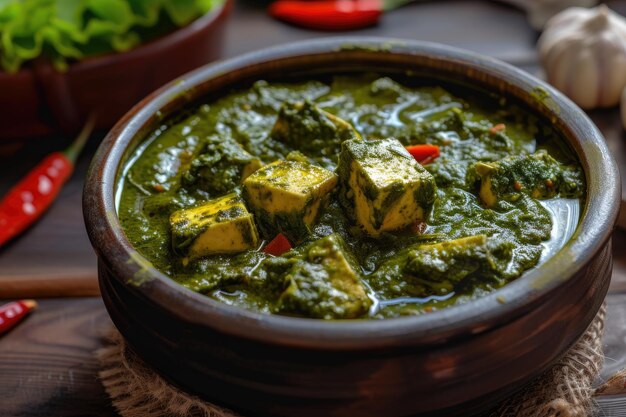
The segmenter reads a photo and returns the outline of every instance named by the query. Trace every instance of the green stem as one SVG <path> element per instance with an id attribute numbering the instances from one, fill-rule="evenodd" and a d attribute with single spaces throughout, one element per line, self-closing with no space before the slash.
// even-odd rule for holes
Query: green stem
<path id="1" fill-rule="evenodd" d="M 383 10 L 385 11 L 389 11 L 403 6 L 409 3 L 415 1 L 413 0 L 382 0 L 383 6 Z"/>
<path id="2" fill-rule="evenodd" d="M 88 118 L 79 134 L 69 147 L 63 152 L 68 159 L 74 163 L 81 152 L 90 136 L 93 131 L 95 124 L 95 115 L 91 114 Z"/>

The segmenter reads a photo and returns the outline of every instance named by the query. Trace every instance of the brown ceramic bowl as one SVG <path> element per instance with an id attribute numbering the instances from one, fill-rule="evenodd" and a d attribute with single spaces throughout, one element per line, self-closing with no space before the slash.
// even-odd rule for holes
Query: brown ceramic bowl
<path id="1" fill-rule="evenodd" d="M 171 382 L 196 395 L 248 415 L 299 416 L 355 416 L 464 415 L 485 410 L 547 368 L 579 339 L 602 304 L 611 276 L 610 238 L 619 207 L 619 177 L 616 165 L 600 133 L 583 112 L 560 93 L 526 73 L 497 60 L 436 44 L 363 38 L 340 38 L 294 44 L 258 52 L 202 68 L 168 85 L 141 102 L 112 129 L 93 160 L 84 192 L 84 213 L 89 234 L 99 258 L 99 278 L 103 298 L 113 320 L 132 348 Z M 225 305 L 182 287 L 158 271 L 129 244 L 116 216 L 116 186 L 123 164 L 150 131 L 193 100 L 215 98 L 235 87 L 244 87 L 259 79 L 277 80 L 371 70 L 387 74 L 404 74 L 471 85 L 518 101 L 557 129 L 581 160 L 587 179 L 587 197 L 577 230 L 569 242 L 551 259 L 495 292 L 471 302 L 426 315 L 382 320 L 324 321 L 261 314 Z"/>
<path id="2" fill-rule="evenodd" d="M 232 0 L 227 0 L 222 6 L 186 26 L 123 53 L 115 53 L 91 57 L 72 64 L 66 72 L 57 72 L 47 61 L 28 65 L 15 74 L 0 72 L 0 139 L 47 135 L 56 131 L 69 132 L 78 131 L 91 112 L 97 115 L 97 128 L 109 128 L 136 103 L 148 94 L 174 78 L 218 58 L 221 54 L 222 38 L 225 19 L 232 6 Z"/>

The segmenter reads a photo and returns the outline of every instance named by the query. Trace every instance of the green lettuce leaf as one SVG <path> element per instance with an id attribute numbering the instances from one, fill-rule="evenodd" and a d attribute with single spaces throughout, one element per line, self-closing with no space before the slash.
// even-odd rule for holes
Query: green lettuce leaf
<path id="1" fill-rule="evenodd" d="M 65 70 L 69 62 L 96 54 L 126 51 L 149 39 L 185 25 L 222 4 L 224 0 L 0 0 L 0 68 L 11 73 L 16 72 L 26 63 L 41 56 L 51 61 L 58 70 Z"/>

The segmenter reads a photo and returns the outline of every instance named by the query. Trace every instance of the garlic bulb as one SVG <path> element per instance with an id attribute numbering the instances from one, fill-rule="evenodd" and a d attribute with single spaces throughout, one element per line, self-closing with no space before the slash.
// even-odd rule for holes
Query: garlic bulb
<path id="1" fill-rule="evenodd" d="M 614 106 L 620 101 L 620 95 L 626 84 L 626 20 L 603 5 L 592 9 L 578 8 L 570 8 L 553 17 L 547 24 L 544 32 L 538 42 L 539 54 L 549 82 L 567 95 L 580 106 L 585 109 Z"/>
<path id="2" fill-rule="evenodd" d="M 579 7 L 590 7 L 595 6 L 598 2 L 598 0 L 500 0 L 522 9 L 527 12 L 527 18 L 531 26 L 537 30 L 542 30 L 549 19 L 558 13 L 570 7 L 578 6 Z"/>

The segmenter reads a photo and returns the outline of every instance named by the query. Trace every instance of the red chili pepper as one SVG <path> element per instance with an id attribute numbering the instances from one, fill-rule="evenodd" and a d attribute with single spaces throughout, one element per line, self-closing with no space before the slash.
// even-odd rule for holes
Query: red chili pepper
<path id="1" fill-rule="evenodd" d="M 377 24 L 382 13 L 408 3 L 413 0 L 317 0 L 313 1 L 299 0 L 279 0 L 270 5 L 269 12 L 275 18 L 300 26 L 312 29 L 327 30 L 348 30 L 366 27 Z"/>
<path id="2" fill-rule="evenodd" d="M 288 239 L 281 233 L 280 233 L 263 248 L 263 252 L 275 256 L 279 256 L 287 252 L 292 249 L 292 247 Z"/>
<path id="3" fill-rule="evenodd" d="M 435 145 L 427 144 L 420 144 L 418 145 L 413 145 L 405 147 L 407 150 L 420 164 L 425 165 L 431 162 L 435 159 L 440 156 L 440 150 L 439 146 Z"/>
<path id="4" fill-rule="evenodd" d="M 270 5 L 269 12 L 273 17 L 296 25 L 313 29 L 330 30 L 347 30 L 365 27 L 376 24 L 383 11 L 383 0 L 323 0 L 315 1 L 293 0 L 279 0 Z"/>
<path id="5" fill-rule="evenodd" d="M 22 301 L 11 302 L 0 307 L 0 334 L 5 333 L 16 325 L 31 311 L 37 307 L 36 301 L 32 300 L 20 300 Z"/>
<path id="6" fill-rule="evenodd" d="M 94 120 L 90 119 L 72 145 L 64 152 L 55 152 L 49 155 L 32 170 L 17 184 L 7 193 L 0 203 L 0 247 L 13 238 L 17 236 L 36 221 L 47 209 L 55 199 L 64 184 L 72 174 L 76 158 L 82 149 L 93 128 Z"/>

